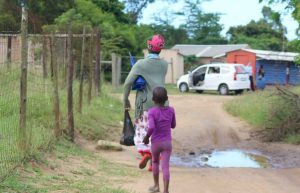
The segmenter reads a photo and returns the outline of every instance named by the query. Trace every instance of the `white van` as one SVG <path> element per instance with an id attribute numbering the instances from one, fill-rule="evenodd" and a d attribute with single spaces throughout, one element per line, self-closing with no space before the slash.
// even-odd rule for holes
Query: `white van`
<path id="1" fill-rule="evenodd" d="M 235 91 L 236 94 L 241 94 L 245 90 L 250 89 L 250 83 L 249 76 L 246 71 L 244 65 L 240 64 L 219 63 L 209 64 L 200 66 L 188 74 L 184 75 L 179 78 L 177 82 L 177 86 L 181 92 L 187 92 L 190 90 L 196 90 L 199 94 L 206 90 L 218 91 L 222 95 L 227 95 L 231 91 Z"/>

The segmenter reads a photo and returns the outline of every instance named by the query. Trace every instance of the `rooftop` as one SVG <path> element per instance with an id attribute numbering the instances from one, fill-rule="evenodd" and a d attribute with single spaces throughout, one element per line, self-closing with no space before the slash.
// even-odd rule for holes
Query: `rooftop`
<path id="1" fill-rule="evenodd" d="M 234 50 L 245 49 L 250 48 L 248 44 L 242 44 L 214 45 L 191 45 L 183 44 L 179 44 L 170 49 L 174 49 L 179 50 L 180 53 L 185 56 L 208 57 L 214 57 Z"/>
<path id="2" fill-rule="evenodd" d="M 269 60 L 282 61 L 294 61 L 296 56 L 300 55 L 298 54 L 300 53 L 288 52 L 271 51 L 265 50 L 247 49 L 240 49 L 248 52 L 255 53 L 258 60 L 259 59 Z M 219 54 L 221 55 L 216 55 L 214 58 L 224 57 L 228 52 L 231 52 L 232 51 L 229 51 L 225 53 Z M 231 50 L 233 51 L 235 50 Z"/>
<path id="3" fill-rule="evenodd" d="M 270 60 L 290 61 L 294 61 L 295 59 L 295 57 L 299 55 L 298 53 L 288 52 L 270 51 L 263 50 L 247 49 L 241 49 L 243 50 L 254 53 L 256 54 L 257 58 L 261 59 Z"/>

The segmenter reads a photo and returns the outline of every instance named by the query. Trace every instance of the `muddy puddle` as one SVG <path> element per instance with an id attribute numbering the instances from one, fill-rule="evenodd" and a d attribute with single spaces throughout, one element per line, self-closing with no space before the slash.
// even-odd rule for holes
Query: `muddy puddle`
<path id="1" fill-rule="evenodd" d="M 181 156 L 177 155 L 172 155 L 170 161 L 171 165 L 175 166 L 194 167 L 214 167 L 218 168 L 235 167 L 258 168 L 268 168 L 272 167 L 269 159 L 258 152 L 252 151 L 246 151 L 235 149 L 233 150 L 227 150 L 221 151 L 215 150 L 209 153 L 200 153 L 198 154 L 194 152 L 190 152 L 189 154 Z"/>

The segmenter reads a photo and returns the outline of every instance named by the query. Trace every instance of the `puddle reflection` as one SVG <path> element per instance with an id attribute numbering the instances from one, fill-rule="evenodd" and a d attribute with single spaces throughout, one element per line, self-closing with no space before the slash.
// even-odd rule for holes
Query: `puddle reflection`
<path id="1" fill-rule="evenodd" d="M 178 166 L 191 167 L 216 167 L 220 168 L 231 167 L 236 167 L 259 168 L 265 168 L 272 167 L 270 166 L 268 158 L 254 152 L 247 152 L 240 150 L 228 150 L 224 151 L 214 151 L 209 154 L 192 155 L 186 156 L 175 156 L 177 155 L 172 156 L 170 161 L 172 165 Z"/>

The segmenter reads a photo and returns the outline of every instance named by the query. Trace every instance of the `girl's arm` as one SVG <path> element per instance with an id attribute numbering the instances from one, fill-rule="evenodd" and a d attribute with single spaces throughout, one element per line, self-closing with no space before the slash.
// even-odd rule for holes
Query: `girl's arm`
<path id="1" fill-rule="evenodd" d="M 176 119 L 175 112 L 174 108 L 172 108 L 173 110 L 173 114 L 171 124 L 171 128 L 173 128 L 173 130 L 176 126 Z"/>
<path id="2" fill-rule="evenodd" d="M 152 134 L 154 129 L 156 128 L 154 115 L 151 111 L 151 109 L 148 114 L 148 129 L 147 134 L 144 138 L 143 142 L 144 144 L 148 144 L 149 143 L 149 139 Z"/>
<path id="3" fill-rule="evenodd" d="M 148 118 L 148 126 L 147 135 L 149 135 L 149 138 L 151 136 L 155 128 L 156 128 L 155 119 L 153 112 L 150 110 L 149 109 Z"/>

